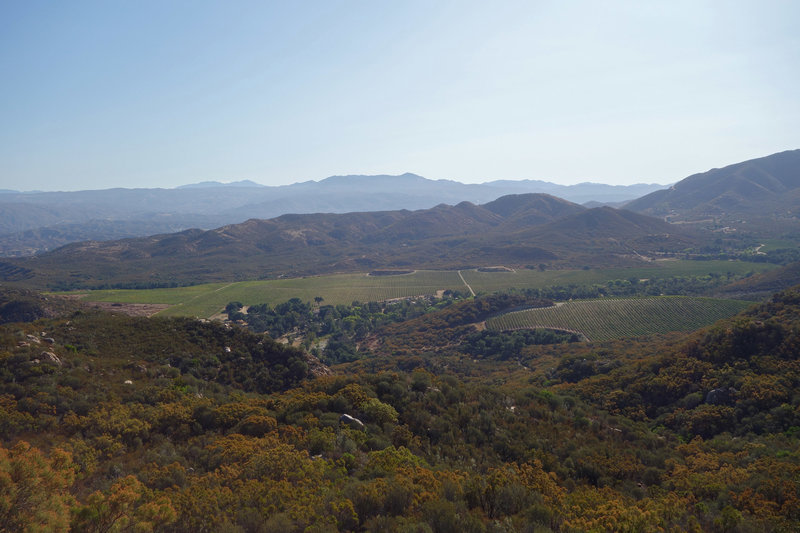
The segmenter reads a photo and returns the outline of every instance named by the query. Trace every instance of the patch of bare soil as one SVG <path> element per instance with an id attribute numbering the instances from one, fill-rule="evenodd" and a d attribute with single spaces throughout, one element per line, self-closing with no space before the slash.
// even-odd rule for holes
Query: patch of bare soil
<path id="1" fill-rule="evenodd" d="M 412 274 L 417 271 L 413 270 L 375 270 L 368 273 L 368 276 L 394 276 Z"/>
<path id="2" fill-rule="evenodd" d="M 364 346 L 369 350 L 374 351 L 378 349 L 381 343 L 379 337 L 375 335 L 369 335 L 364 342 Z"/>
<path id="3" fill-rule="evenodd" d="M 125 303 L 103 302 L 87 302 L 84 304 L 88 307 L 100 309 L 106 311 L 117 312 L 136 317 L 149 317 L 171 306 L 167 304 L 143 304 Z"/>
<path id="4" fill-rule="evenodd" d="M 499 265 L 497 266 L 481 267 L 476 270 L 479 272 L 513 272 L 515 271 L 511 268 L 505 266 Z"/>
<path id="5" fill-rule="evenodd" d="M 329 375 L 333 374 L 329 367 L 324 364 L 317 358 L 307 352 L 304 352 L 305 359 L 307 364 L 309 368 L 309 372 L 315 377 L 320 377 Z"/>

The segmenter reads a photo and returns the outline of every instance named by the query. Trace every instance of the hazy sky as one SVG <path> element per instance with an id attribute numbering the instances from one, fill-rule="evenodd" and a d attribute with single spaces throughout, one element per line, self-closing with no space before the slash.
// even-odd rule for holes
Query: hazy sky
<path id="1" fill-rule="evenodd" d="M 168 187 L 207 180 L 228 181 L 246 179 L 274 186 L 339 174 L 416 173 L 429 178 L 476 182 L 498 179 L 542 179 L 566 184 L 589 180 L 608 183 L 671 182 L 696 172 L 800 146 L 800 2 L 794 1 L 464 1 L 290 1 L 276 2 L 130 1 L 11 1 L 0 4 L 0 188 L 66 190 L 118 187 Z"/>

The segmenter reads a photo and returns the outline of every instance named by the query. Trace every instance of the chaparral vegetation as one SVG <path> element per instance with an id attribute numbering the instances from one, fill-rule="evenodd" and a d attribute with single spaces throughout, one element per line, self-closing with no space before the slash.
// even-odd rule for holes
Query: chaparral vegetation
<path id="1" fill-rule="evenodd" d="M 743 306 L 738 302 L 679 297 L 576 301 L 553 307 L 554 300 L 520 291 L 480 297 L 451 291 L 441 297 L 330 305 L 323 299 L 246 306 L 231 301 L 228 324 L 184 318 L 138 318 L 92 310 L 23 292 L 7 293 L 4 307 L 33 312 L 0 328 L 0 371 L 4 385 L 0 400 L 0 520 L 5 530 L 168 531 L 598 531 L 640 530 L 789 531 L 800 527 L 799 395 L 800 295 L 795 288 L 686 337 L 667 326 L 625 341 L 618 337 L 632 333 L 608 325 L 583 336 L 553 329 L 477 328 L 522 315 L 574 308 L 581 315 L 610 318 L 617 308 L 644 318 L 678 313 L 686 320 L 717 306 L 728 316 Z"/>

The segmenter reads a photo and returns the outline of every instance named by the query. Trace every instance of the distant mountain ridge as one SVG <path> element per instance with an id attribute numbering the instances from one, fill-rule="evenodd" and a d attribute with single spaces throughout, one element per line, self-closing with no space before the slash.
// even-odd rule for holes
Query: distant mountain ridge
<path id="1" fill-rule="evenodd" d="M 464 201 L 481 206 L 503 196 L 533 193 L 547 194 L 590 207 L 614 206 L 675 222 L 690 222 L 712 230 L 737 233 L 750 238 L 797 234 L 800 223 L 800 150 L 791 150 L 690 176 L 666 189 L 659 185 L 614 186 L 592 183 L 565 186 L 537 180 L 497 180 L 474 185 L 448 180 L 430 180 L 414 174 L 332 176 L 319 181 L 309 181 L 271 188 L 246 180 L 231 183 L 205 182 L 174 189 L 116 189 L 70 192 L 4 192 L 0 197 L 0 257 L 26 256 L 85 240 L 98 241 L 173 232 L 191 228 L 210 229 L 251 219 L 269 219 L 292 213 L 351 213 L 371 211 L 422 210 L 442 204 L 454 206 Z M 541 213 L 531 212 L 527 223 L 543 222 Z"/>
<path id="2" fill-rule="evenodd" d="M 685 221 L 702 220 L 711 217 L 727 224 L 742 226 L 742 222 L 768 224 L 770 228 L 790 222 L 798 224 L 800 215 L 800 150 L 790 150 L 693 175 L 684 179 L 667 189 L 652 192 L 625 205 L 626 209 L 650 215 Z"/>
<path id="3" fill-rule="evenodd" d="M 33 284 L 64 288 L 94 286 L 188 284 L 206 281 L 239 280 L 371 270 L 377 268 L 469 268 L 501 264 L 521 268 L 544 264 L 560 266 L 639 264 L 665 252 L 681 250 L 697 244 L 698 236 L 658 219 L 607 207 L 590 209 L 543 193 L 503 197 L 483 205 L 461 202 L 455 205 L 441 204 L 429 209 L 362 212 L 339 214 L 290 214 L 271 219 L 255 219 L 206 231 L 193 229 L 176 233 L 113 241 L 74 243 L 34 257 L 6 261 L 10 273 L 25 272 Z"/>
<path id="4" fill-rule="evenodd" d="M 627 201 L 626 198 L 636 198 L 657 190 L 661 190 L 668 186 L 663 185 L 640 183 L 629 185 L 612 185 L 588 182 L 571 185 L 563 185 L 537 180 L 521 180 L 517 181 L 505 180 L 499 180 L 483 183 L 486 185 L 514 193 L 533 190 L 566 199 L 573 202 L 583 204 L 594 202 L 607 204 Z"/>
<path id="5" fill-rule="evenodd" d="M 178 189 L 203 188 L 230 187 L 266 187 L 250 180 L 239 180 L 241 181 L 230 182 L 208 181 L 191 184 L 182 185 L 174 188 Z"/>
<path id="6" fill-rule="evenodd" d="M 628 200 L 640 195 L 641 187 L 655 190 L 661 185 L 646 185 L 626 187 L 591 184 L 564 186 L 536 181 L 465 184 L 449 180 L 431 180 L 407 172 L 398 176 L 386 175 L 366 176 L 360 175 L 334 176 L 318 181 L 309 181 L 286 186 L 270 187 L 246 180 L 231 183 L 207 182 L 186 185 L 175 189 L 115 189 L 69 192 L 8 192 L 0 196 L 0 256 L 22 256 L 52 249 L 70 242 L 142 236 L 191 228 L 209 229 L 254 218 L 267 219 L 290 213 L 337 213 L 407 209 L 426 209 L 442 203 L 454 205 L 462 201 L 479 204 L 488 202 L 506 194 L 535 193 L 542 192 L 580 201 L 590 197 L 599 201 Z"/>

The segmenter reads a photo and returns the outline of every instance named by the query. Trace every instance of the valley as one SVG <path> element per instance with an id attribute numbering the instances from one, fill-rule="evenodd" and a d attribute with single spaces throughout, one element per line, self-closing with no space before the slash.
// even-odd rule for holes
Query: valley
<path id="1" fill-rule="evenodd" d="M 24 531 L 28 524 L 54 531 L 404 532 L 791 531 L 800 527 L 800 357 L 800 257 L 792 221 L 770 232 L 762 214 L 717 232 L 723 220 L 679 211 L 675 200 L 666 216 L 651 202 L 646 214 L 609 207 L 587 207 L 545 194 L 511 194 L 480 204 L 465 201 L 414 210 L 303 214 L 120 240 L 74 242 L 45 253 L 0 261 L 0 530 Z"/>
<path id="2" fill-rule="evenodd" d="M 4 521 L 24 520 L 47 504 L 51 517 L 87 530 L 122 518 L 162 531 L 182 531 L 210 523 L 222 530 L 234 521 L 241 530 L 292 530 L 327 524 L 335 530 L 381 531 L 412 523 L 451 524 L 453 529 L 483 530 L 496 519 L 542 531 L 612 530 L 630 527 L 714 530 L 721 521 L 768 531 L 791 529 L 796 523 L 797 428 L 796 396 L 800 379 L 795 348 L 800 305 L 795 288 L 759 304 L 680 297 L 609 299 L 608 303 L 707 302 L 713 311 L 736 315 L 693 333 L 638 331 L 633 339 L 621 330 L 588 342 L 573 335 L 543 330 L 476 329 L 473 324 L 512 317 L 520 307 L 550 309 L 547 290 L 530 289 L 467 297 L 465 293 L 395 302 L 328 305 L 324 299 L 253 305 L 240 317 L 237 304 L 227 306 L 229 315 L 252 328 L 174 317 L 139 318 L 83 308 L 72 299 L 53 309 L 58 297 L 4 290 L 0 313 L 28 311 L 37 321 L 16 321 L 0 326 L 0 369 L 3 379 L 0 469 L 27 472 L 6 486 L 30 492 L 33 507 L 16 506 Z M 602 309 L 595 313 L 618 322 L 635 316 L 654 323 L 660 317 L 639 307 L 621 310 L 621 317 Z M 667 286 L 704 291 L 713 277 L 681 277 Z M 294 347 L 272 341 L 287 334 L 301 341 Z M 632 281 L 620 279 L 604 287 L 631 290 Z M 686 319 L 692 314 L 683 304 L 667 310 Z M 190 286 L 198 295 L 226 287 Z"/>
<path id="3" fill-rule="evenodd" d="M 0 2 L 0 533 L 800 533 L 800 68 L 800 2 L 463 1 L 359 2 Z"/>
<path id="4" fill-rule="evenodd" d="M 246 305 L 268 303 L 272 305 L 294 298 L 307 302 L 321 296 L 326 304 L 337 305 L 358 302 L 377 302 L 393 299 L 436 295 L 437 291 L 466 291 L 468 284 L 475 292 L 485 294 L 498 291 L 536 289 L 562 286 L 584 287 L 642 280 L 706 276 L 734 280 L 748 275 L 775 269 L 775 264 L 740 261 L 694 261 L 677 260 L 656 262 L 645 267 L 629 268 L 561 270 L 518 270 L 511 272 L 482 272 L 476 269 L 453 271 L 414 271 L 408 274 L 385 276 L 375 276 L 368 273 L 345 274 L 271 280 L 205 284 L 175 288 L 153 289 L 113 289 L 74 293 L 86 302 L 163 304 L 171 306 L 158 313 L 162 316 L 182 316 L 208 318 L 221 312 L 230 301 L 238 301 Z"/>

